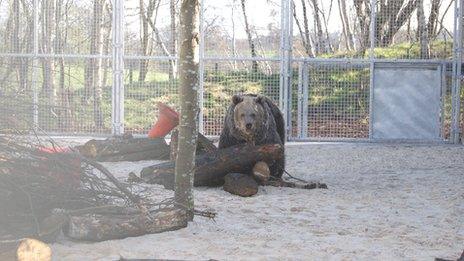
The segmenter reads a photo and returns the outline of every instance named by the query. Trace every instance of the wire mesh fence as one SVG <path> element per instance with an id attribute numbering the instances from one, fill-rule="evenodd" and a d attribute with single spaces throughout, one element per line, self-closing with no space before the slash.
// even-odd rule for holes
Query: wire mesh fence
<path id="1" fill-rule="evenodd" d="M 456 129 L 452 123 L 455 117 L 452 111 L 458 105 L 454 77 L 461 77 L 457 69 L 458 52 L 462 52 L 462 39 L 455 41 L 462 36 L 462 19 L 457 19 L 462 0 L 327 1 L 317 0 L 291 1 L 218 1 L 203 0 L 200 52 L 202 122 L 203 132 L 211 137 L 219 135 L 227 107 L 233 94 L 251 92 L 267 95 L 289 113 L 287 119 L 289 139 L 365 139 L 370 137 L 370 115 L 375 63 L 387 61 L 409 61 L 413 63 L 419 60 L 445 63 L 442 99 L 442 137 L 449 140 Z M 179 22 L 178 1 L 168 0 L 119 1 L 99 0 L 70 1 L 56 0 L 0 0 L 0 67 L 1 93 L 4 104 L 0 110 L 27 113 L 37 127 L 52 133 L 109 135 L 115 132 L 115 105 L 125 105 L 117 108 L 124 116 L 124 131 L 145 135 L 157 117 L 156 102 L 163 102 L 177 109 L 179 83 L 177 62 Z M 112 80 L 121 68 L 112 68 L 118 59 L 114 52 L 124 42 L 124 68 L 122 85 Z M 123 93 L 124 100 L 119 102 L 113 97 L 118 90 Z M 118 16 L 118 10 L 124 6 L 124 16 Z M 10 97 L 19 97 L 17 103 L 11 101 Z M 117 25 L 118 18 L 123 20 L 122 27 Z M 117 32 L 122 32 L 122 38 L 117 40 Z M 285 19 L 292 21 L 285 26 Z M 285 63 L 292 64 L 287 70 Z"/>

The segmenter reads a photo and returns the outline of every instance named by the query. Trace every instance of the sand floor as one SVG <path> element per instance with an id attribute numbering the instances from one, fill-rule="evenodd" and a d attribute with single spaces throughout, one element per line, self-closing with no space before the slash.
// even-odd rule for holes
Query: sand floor
<path id="1" fill-rule="evenodd" d="M 438 145 L 395 145 L 339 143 L 311 143 L 307 144 L 289 144 L 286 149 L 288 171 L 298 178 L 325 182 L 330 188 L 326 190 L 303 190 L 287 188 L 261 187 L 258 194 L 249 198 L 243 198 L 229 194 L 220 188 L 195 188 L 195 202 L 198 209 L 215 211 L 219 215 L 213 220 L 198 216 L 186 228 L 177 231 L 97 243 L 72 242 L 66 239 L 52 246 L 55 260 L 115 260 L 121 256 L 127 258 L 154 258 L 200 260 L 214 259 L 223 260 L 432 260 L 436 257 L 456 259 L 464 249 L 464 146 Z M 137 171 L 153 162 L 135 162 L 105 163 L 112 172 L 123 178 L 131 171 Z M 171 194 L 153 186 L 162 196 Z"/>

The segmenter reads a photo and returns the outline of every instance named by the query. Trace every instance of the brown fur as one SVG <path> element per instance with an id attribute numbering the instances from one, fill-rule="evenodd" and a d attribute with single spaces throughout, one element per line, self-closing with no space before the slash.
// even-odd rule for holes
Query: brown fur
<path id="1" fill-rule="evenodd" d="M 273 144 L 279 144 L 284 145 L 285 141 L 285 131 L 283 117 L 278 107 L 268 98 L 264 96 L 251 94 L 233 95 L 232 102 L 227 112 L 223 129 L 221 133 L 219 144 L 219 148 L 224 148 L 243 143 L 249 143 L 254 145 Z M 281 177 L 285 164 L 285 157 L 283 154 L 281 158 L 276 162 L 269 165 L 271 171 L 271 175 L 275 177 Z"/>

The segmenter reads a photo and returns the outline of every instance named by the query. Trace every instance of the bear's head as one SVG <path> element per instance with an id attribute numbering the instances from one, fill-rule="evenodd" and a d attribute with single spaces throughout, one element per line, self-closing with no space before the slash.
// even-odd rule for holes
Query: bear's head
<path id="1" fill-rule="evenodd" d="M 234 95 L 232 99 L 233 105 L 234 106 L 233 113 L 234 128 L 238 132 L 239 136 L 247 141 L 247 142 L 252 143 L 258 139 L 264 134 L 268 124 L 268 113 L 266 109 L 266 104 L 263 96 L 241 95 Z"/>

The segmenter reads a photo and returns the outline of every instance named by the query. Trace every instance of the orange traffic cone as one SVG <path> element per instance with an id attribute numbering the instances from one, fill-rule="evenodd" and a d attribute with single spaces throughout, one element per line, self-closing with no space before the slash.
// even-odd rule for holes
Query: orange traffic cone
<path id="1" fill-rule="evenodd" d="M 163 103 L 159 102 L 157 105 L 159 110 L 159 115 L 158 120 L 149 131 L 148 136 L 150 138 L 156 138 L 163 137 L 169 133 L 169 132 L 179 124 L 179 114 L 171 108 Z"/>

